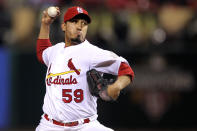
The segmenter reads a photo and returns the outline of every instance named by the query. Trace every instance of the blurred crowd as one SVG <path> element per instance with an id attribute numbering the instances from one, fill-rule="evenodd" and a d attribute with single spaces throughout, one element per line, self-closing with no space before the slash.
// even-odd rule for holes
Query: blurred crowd
<path id="1" fill-rule="evenodd" d="M 52 5 L 59 6 L 62 13 L 60 17 L 56 19 L 51 27 L 51 32 L 50 37 L 52 44 L 62 41 L 64 41 L 64 35 L 61 30 L 60 25 L 63 20 L 63 15 L 67 8 L 74 5 L 78 5 L 87 9 L 92 18 L 92 22 L 89 26 L 87 37 L 89 41 L 98 46 L 115 52 L 126 57 L 131 63 L 136 74 L 136 79 L 134 82 L 134 87 L 139 87 L 132 91 L 134 95 L 131 95 L 133 101 L 137 103 L 143 104 L 143 108 L 154 120 L 161 119 L 160 118 L 168 108 L 170 102 L 176 95 L 168 94 L 168 89 L 171 91 L 192 91 L 195 83 L 193 73 L 194 66 L 187 55 L 196 55 L 197 45 L 197 0 L 0 0 L 0 16 L 1 20 L 0 25 L 0 47 L 8 47 L 11 49 L 27 53 L 35 53 L 36 42 L 40 26 L 42 11 Z M 187 61 L 190 65 L 184 66 L 183 59 Z M 179 62 L 175 63 L 175 58 Z"/>
<path id="2" fill-rule="evenodd" d="M 79 5 L 87 9 L 92 17 L 92 22 L 90 25 L 88 35 L 88 39 L 95 44 L 104 48 L 114 50 L 117 52 L 129 53 L 131 50 L 139 52 L 140 51 L 146 51 L 161 45 L 164 50 L 173 51 L 193 50 L 196 49 L 197 19 L 196 15 L 197 1 L 195 0 L 16 0 L 1 0 L 0 5 L 0 14 L 1 18 L 0 29 L 0 44 L 3 46 L 9 46 L 18 48 L 24 51 L 32 51 L 35 47 L 35 41 L 39 31 L 41 14 L 44 9 L 52 5 L 59 6 L 62 12 L 61 17 L 56 20 L 52 27 L 51 40 L 55 43 L 63 40 L 63 33 L 61 33 L 60 24 L 62 21 L 63 14 L 68 7 L 74 5 Z"/>

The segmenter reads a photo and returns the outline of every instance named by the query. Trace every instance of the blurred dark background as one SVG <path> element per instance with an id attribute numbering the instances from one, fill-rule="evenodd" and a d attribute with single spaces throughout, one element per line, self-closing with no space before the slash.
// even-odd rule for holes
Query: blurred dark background
<path id="1" fill-rule="evenodd" d="M 46 67 L 38 62 L 36 56 L 35 47 L 40 25 L 42 11 L 46 8 L 52 5 L 59 6 L 62 13 L 60 18 L 56 19 L 51 27 L 51 31 L 50 38 L 53 44 L 64 41 L 64 35 L 60 27 L 65 10 L 69 7 L 75 5 L 79 5 L 87 9 L 92 18 L 92 22 L 89 26 L 87 38 L 90 42 L 102 48 L 113 51 L 117 54 L 126 58 L 129 62 L 135 73 L 135 78 L 133 84 L 127 87 L 121 94 L 119 98 L 116 102 L 108 102 L 98 101 L 98 107 L 99 121 L 105 125 L 120 131 L 141 130 L 197 130 L 197 104 L 194 103 L 197 99 L 197 91 L 196 87 L 197 77 L 196 61 L 197 55 L 197 0 L 74 0 L 0 0 L 0 69 L 2 73 L 0 76 L 0 131 L 8 130 L 12 131 L 21 130 L 34 130 L 38 124 L 42 113 L 42 107 L 45 90 L 44 78 L 45 78 Z"/>

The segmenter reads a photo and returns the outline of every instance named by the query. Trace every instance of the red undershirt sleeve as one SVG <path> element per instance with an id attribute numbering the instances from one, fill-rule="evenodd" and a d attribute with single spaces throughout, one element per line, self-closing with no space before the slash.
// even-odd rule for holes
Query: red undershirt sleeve
<path id="1" fill-rule="evenodd" d="M 47 48 L 51 46 L 52 46 L 52 45 L 49 39 L 38 39 L 37 41 L 36 52 L 38 61 L 42 63 L 43 65 L 44 63 L 42 56 L 43 51 Z"/>
<path id="2" fill-rule="evenodd" d="M 118 75 L 119 76 L 125 75 L 129 75 L 131 78 L 132 81 L 134 78 L 134 73 L 131 67 L 127 64 L 123 62 L 122 62 L 119 68 Z"/>

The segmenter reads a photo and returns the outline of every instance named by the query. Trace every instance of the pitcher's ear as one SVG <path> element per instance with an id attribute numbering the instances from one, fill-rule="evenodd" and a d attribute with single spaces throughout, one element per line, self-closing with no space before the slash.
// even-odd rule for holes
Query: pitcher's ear
<path id="1" fill-rule="evenodd" d="M 65 31 L 66 29 L 66 23 L 62 23 L 61 26 L 62 31 Z"/>

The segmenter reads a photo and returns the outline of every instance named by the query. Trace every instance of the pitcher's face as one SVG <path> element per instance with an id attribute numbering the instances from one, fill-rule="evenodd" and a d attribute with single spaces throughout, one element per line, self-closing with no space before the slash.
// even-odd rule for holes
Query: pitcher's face
<path id="1" fill-rule="evenodd" d="M 71 20 L 66 22 L 67 23 L 63 23 L 62 28 L 63 31 L 65 31 L 65 37 L 67 41 L 70 41 L 78 44 L 84 41 L 86 37 L 88 27 L 88 23 L 87 22 L 85 19 L 74 19 L 76 18 L 72 19 Z"/>

